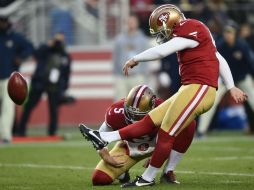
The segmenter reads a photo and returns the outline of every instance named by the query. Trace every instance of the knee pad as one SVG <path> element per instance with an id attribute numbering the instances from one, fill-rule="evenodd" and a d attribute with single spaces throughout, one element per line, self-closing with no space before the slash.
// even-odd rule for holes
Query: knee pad
<path id="1" fill-rule="evenodd" d="M 95 170 L 93 173 L 92 178 L 92 182 L 94 186 L 105 185 L 110 185 L 113 181 L 113 180 L 109 175 L 104 172 L 99 170 Z"/>

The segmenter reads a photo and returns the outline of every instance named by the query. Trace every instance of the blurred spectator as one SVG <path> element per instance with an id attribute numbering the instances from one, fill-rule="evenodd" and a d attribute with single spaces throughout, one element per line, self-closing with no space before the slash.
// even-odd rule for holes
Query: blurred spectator
<path id="1" fill-rule="evenodd" d="M 208 20 L 207 25 L 210 30 L 211 33 L 216 43 L 219 39 L 223 38 L 222 37 L 222 34 L 223 26 L 216 18 L 211 18 L 213 19 Z"/>
<path id="2" fill-rule="evenodd" d="M 240 37 L 243 39 L 251 46 L 252 50 L 254 50 L 254 34 L 252 28 L 252 26 L 248 23 L 244 23 L 246 24 L 242 24 L 240 28 Z"/>
<path id="3" fill-rule="evenodd" d="M 249 8 L 253 8 L 253 0 L 234 0 L 233 2 L 231 1 L 224 1 L 226 2 L 228 7 L 228 11 L 227 11 L 230 18 L 234 20 L 238 23 L 245 23 L 247 20 L 249 16 L 248 14 L 248 10 Z M 254 10 L 250 9 L 251 12 Z"/>
<path id="4" fill-rule="evenodd" d="M 51 32 L 51 36 L 60 31 L 65 35 L 65 43 L 68 45 L 72 45 L 74 41 L 74 27 L 73 18 L 70 12 L 65 4 L 67 2 L 63 2 L 60 7 L 56 7 L 51 10 L 50 14 L 51 28 L 50 26 Z"/>
<path id="5" fill-rule="evenodd" d="M 123 75 L 122 68 L 126 61 L 135 55 L 143 51 L 148 48 L 148 40 L 144 34 L 139 30 L 138 19 L 135 15 L 130 15 L 127 22 L 127 31 L 120 34 L 116 39 L 113 55 L 114 68 L 113 68 L 116 79 L 115 82 L 115 99 L 119 99 L 125 97 L 132 88 L 136 85 L 145 83 L 145 74 L 147 71 L 147 66 L 144 64 L 139 67 L 132 70 L 129 77 L 126 77 Z"/>
<path id="6" fill-rule="evenodd" d="M 212 15 L 211 16 L 215 18 L 219 21 L 222 23 L 220 24 L 224 24 L 225 21 L 229 19 L 227 11 L 227 7 L 224 1 L 225 0 L 212 0 L 207 3 L 208 8 Z"/>
<path id="7" fill-rule="evenodd" d="M 251 49 L 245 41 L 238 37 L 237 32 L 237 25 L 232 22 L 225 26 L 224 33 L 223 32 L 224 38 L 218 42 L 217 47 L 218 50 L 221 54 L 227 61 L 231 70 L 235 83 L 235 85 L 247 93 L 248 97 L 249 97 L 247 101 L 251 109 L 251 112 L 246 112 L 252 115 L 248 115 L 248 119 L 253 118 L 254 114 L 254 95 L 253 80 L 251 76 L 254 76 L 254 62 L 253 55 Z M 226 89 L 222 86 L 220 86 L 217 91 L 216 98 L 214 105 L 210 111 L 200 117 L 200 121 L 198 129 L 198 134 L 203 135 L 205 134 L 209 126 L 213 116 L 219 103 L 226 91 Z"/>
<path id="8" fill-rule="evenodd" d="M 164 4 L 171 4 L 178 5 L 179 4 L 181 0 L 154 0 L 154 4 L 159 5 L 157 6 Z"/>
<path id="9" fill-rule="evenodd" d="M 15 108 L 14 104 L 11 100 L 8 95 L 7 88 L 8 79 L 12 72 L 18 69 L 23 60 L 30 56 L 33 52 L 33 48 L 32 44 L 21 35 L 12 30 L 11 25 L 7 17 L 1 17 L 0 20 L 0 133 L 2 141 L 6 142 L 10 142 L 12 138 L 11 133 L 15 115 Z"/>
<path id="10" fill-rule="evenodd" d="M 197 0 L 188 0 L 186 1 L 182 1 L 181 6 L 186 12 L 185 14 L 186 18 L 191 18 L 199 20 L 206 24 L 210 30 L 216 42 L 221 36 L 221 35 L 223 28 L 224 22 L 229 19 L 227 12 L 227 7 L 223 0 L 213 0 L 209 1 Z"/>
<path id="11" fill-rule="evenodd" d="M 85 0 L 85 7 L 88 12 L 97 18 L 99 17 L 98 4 L 98 0 Z"/>
<path id="12" fill-rule="evenodd" d="M 204 1 L 200 0 L 193 0 L 189 1 L 190 6 L 189 7 L 189 11 L 187 11 L 185 15 L 187 17 L 185 18 L 190 18 L 197 19 L 205 23 L 210 19 L 212 18 L 212 13 L 208 6 Z"/>
<path id="13" fill-rule="evenodd" d="M 0 3 L 0 7 L 7 7 L 15 1 L 16 0 L 1 0 Z"/>
<path id="14" fill-rule="evenodd" d="M 43 93 L 46 92 L 47 94 L 49 111 L 50 121 L 48 129 L 48 135 L 55 135 L 56 133 L 58 122 L 58 113 L 59 101 L 61 101 L 64 94 L 68 87 L 69 78 L 70 74 L 70 68 L 71 60 L 69 54 L 66 52 L 64 42 L 65 39 L 63 33 L 58 33 L 54 35 L 54 39 L 48 42 L 50 43 L 41 45 L 35 52 L 34 56 L 37 63 L 35 72 L 32 77 L 31 86 L 28 99 L 25 105 L 19 125 L 19 136 L 26 136 L 26 126 L 29 119 L 31 113 L 34 108 L 38 103 Z"/>
<path id="15" fill-rule="evenodd" d="M 153 9 L 153 4 L 154 0 L 130 0 L 130 6 L 132 11 L 136 14 L 139 19 L 140 25 L 140 27 L 146 35 L 150 35 L 149 30 L 149 19 L 148 19 Z"/>

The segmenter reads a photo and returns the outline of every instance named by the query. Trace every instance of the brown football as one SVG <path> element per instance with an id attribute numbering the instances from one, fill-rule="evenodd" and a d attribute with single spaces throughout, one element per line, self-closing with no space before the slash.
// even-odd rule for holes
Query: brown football
<path id="1" fill-rule="evenodd" d="M 13 72 L 10 77 L 8 83 L 8 93 L 10 97 L 13 101 L 15 104 L 22 105 L 25 100 L 27 96 L 28 90 L 27 83 L 23 76 L 18 72 Z"/>

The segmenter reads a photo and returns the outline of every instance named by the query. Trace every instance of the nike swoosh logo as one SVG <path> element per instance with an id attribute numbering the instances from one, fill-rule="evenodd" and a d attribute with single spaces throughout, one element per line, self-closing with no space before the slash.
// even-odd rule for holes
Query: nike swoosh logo
<path id="1" fill-rule="evenodd" d="M 182 23 L 181 21 L 180 26 L 184 25 L 187 21 L 183 22 Z"/>
<path id="2" fill-rule="evenodd" d="M 150 184 L 151 183 L 147 184 L 149 183 L 139 183 L 138 181 L 134 184 L 139 187 L 144 186 L 146 186 Z"/>
<path id="3" fill-rule="evenodd" d="M 94 131 L 89 131 L 90 136 L 91 135 L 101 142 L 101 139 L 96 136 L 93 132 Z"/>

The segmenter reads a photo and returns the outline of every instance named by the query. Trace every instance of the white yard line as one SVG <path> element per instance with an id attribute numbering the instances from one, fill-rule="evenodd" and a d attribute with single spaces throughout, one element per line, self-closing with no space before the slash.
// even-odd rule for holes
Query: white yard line
<path id="1" fill-rule="evenodd" d="M 219 142 L 253 142 L 254 140 L 253 136 L 231 136 L 225 137 L 219 136 L 221 137 L 211 136 L 207 136 L 209 137 L 199 138 L 201 139 L 197 138 L 194 138 L 194 139 L 193 143 L 208 142 L 214 143 Z"/>
<path id="2" fill-rule="evenodd" d="M 91 143 L 84 140 L 85 141 L 76 141 L 72 142 L 68 141 L 58 142 L 41 142 L 29 143 L 11 144 L 0 144 L 0 149 L 18 148 L 36 148 L 40 147 L 44 148 L 53 147 L 51 148 L 58 147 L 81 147 L 88 146 L 92 147 L 92 145 Z"/>
<path id="3" fill-rule="evenodd" d="M 244 148 L 240 147 L 242 148 L 227 146 L 223 147 L 215 146 L 211 146 L 210 144 L 209 148 L 204 146 L 202 144 L 202 147 L 197 146 L 189 147 L 195 149 L 195 150 L 204 151 L 208 151 L 208 148 L 210 152 L 211 151 L 216 151 L 231 152 L 244 152 L 248 151 L 249 152 L 253 152 L 254 150 L 254 148 Z"/>
<path id="4" fill-rule="evenodd" d="M 19 148 L 29 147 L 33 148 L 42 147 L 75 147 L 90 146 L 92 147 L 91 143 L 84 140 L 82 141 L 66 141 L 51 143 L 53 142 L 42 142 L 30 143 L 10 144 L 0 144 L 0 149 Z M 200 139 L 194 139 L 193 144 L 197 144 L 195 143 L 206 145 L 202 143 L 208 143 L 213 142 L 211 143 L 222 142 L 236 142 L 234 141 L 241 142 L 250 142 L 250 143 L 254 142 L 254 138 L 252 137 L 206 137 L 208 138 Z M 244 151 L 246 150 L 241 148 L 235 147 L 227 147 L 223 148 L 216 146 L 212 146 L 214 147 L 209 147 L 209 150 L 222 151 L 227 151 L 231 152 L 236 151 Z M 193 147 L 194 149 L 203 150 L 207 150 L 207 147 Z M 254 148 L 251 148 L 247 150 L 254 153 Z"/>
<path id="5" fill-rule="evenodd" d="M 77 142 L 69 141 L 64 141 L 62 142 L 54 142 L 56 143 L 49 142 L 45 143 L 47 142 L 40 143 L 42 142 L 30 143 L 11 144 L 0 144 L 0 151 L 1 149 L 18 148 L 51 148 L 58 147 L 56 148 L 77 147 L 85 147 L 90 146 L 92 149 L 92 146 L 90 142 L 84 141 L 75 141 Z M 235 147 L 224 147 L 224 148 L 216 146 L 212 146 L 214 147 L 209 147 L 209 151 L 229 152 L 245 152 L 247 151 L 252 153 L 253 151 L 254 153 L 254 148 L 244 148 L 246 149 Z M 207 151 L 208 149 L 207 147 L 191 146 L 190 149 L 202 151 Z"/>
<path id="6" fill-rule="evenodd" d="M 0 163 L 0 167 L 4 167 L 23 168 L 31 168 L 50 169 L 61 169 L 80 170 L 92 170 L 95 168 L 91 167 L 76 166 L 72 166 L 64 165 L 66 166 L 60 165 L 45 165 L 24 163 L 24 164 L 3 163 Z M 199 171 L 201 172 L 195 171 L 186 171 L 178 170 L 180 171 L 176 171 L 176 173 L 188 174 L 203 175 L 215 175 L 222 176 L 220 175 L 227 176 L 237 176 L 250 177 L 254 177 L 254 173 L 237 173 L 219 172 L 205 172 Z M 141 172 L 144 170 L 142 169 L 132 169 L 132 171 L 136 171 Z"/>
<path id="7" fill-rule="evenodd" d="M 220 175 L 225 176 L 239 176 L 250 177 L 254 177 L 254 173 L 228 173 L 224 172 L 226 173 L 222 172 L 200 172 L 196 171 L 198 172 L 190 171 L 176 171 L 176 173 L 189 174 L 204 175 L 217 175 L 222 176 Z"/>
<path id="8" fill-rule="evenodd" d="M 36 164 L 32 164 L 28 163 L 20 164 L 4 163 L 0 163 L 0 167 L 8 167 L 25 168 L 33 168 L 50 169 L 62 169 L 79 170 L 93 170 L 94 168 L 79 166 L 69 166 L 65 165 L 67 166 L 59 165 L 52 165 Z"/>
<path id="9" fill-rule="evenodd" d="M 254 160 L 254 156 L 245 156 L 241 157 L 237 156 L 234 156 L 230 157 L 215 157 L 210 159 L 218 161 L 233 160 Z"/>
<path id="10" fill-rule="evenodd" d="M 243 157 L 239 156 L 241 157 L 237 156 L 228 156 L 230 157 L 224 156 L 220 156 L 222 157 L 216 157 L 202 158 L 198 157 L 192 158 L 191 157 L 187 159 L 190 161 L 204 161 L 208 160 L 215 161 L 224 161 L 239 160 L 254 160 L 254 156 L 241 156 Z"/>

